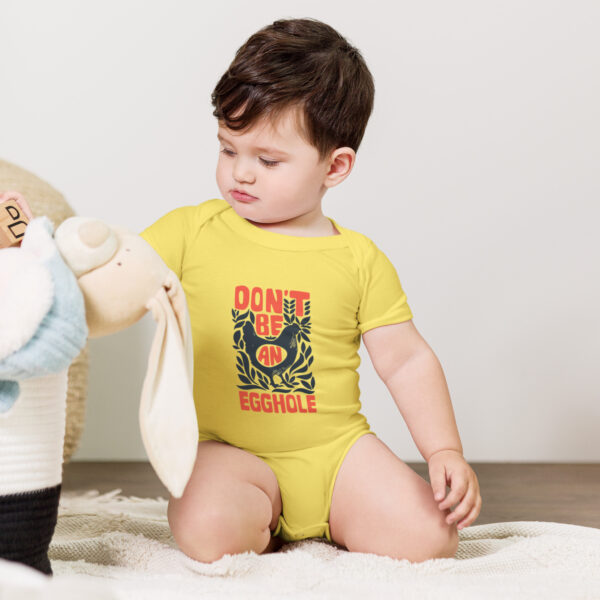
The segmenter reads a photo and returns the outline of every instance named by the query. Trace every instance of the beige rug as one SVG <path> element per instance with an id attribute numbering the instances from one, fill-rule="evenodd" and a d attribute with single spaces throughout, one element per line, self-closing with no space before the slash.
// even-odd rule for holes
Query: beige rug
<path id="1" fill-rule="evenodd" d="M 101 496 L 95 491 L 82 496 L 63 494 L 57 527 L 50 551 L 55 577 L 48 578 L 19 565 L 0 560 L 0 599 L 7 600 L 20 598 L 49 600 L 152 599 L 251 598 L 270 599 L 293 598 L 342 598 L 457 599 L 600 598 L 600 529 L 548 522 L 508 522 L 468 527 L 460 532 L 460 544 L 455 558 L 414 563 L 369 554 L 351 553 L 325 541 L 307 540 L 285 545 L 276 553 L 260 555 L 251 552 L 236 556 L 227 555 L 210 565 L 193 561 L 177 550 L 170 533 L 166 517 L 166 499 L 123 498 L 115 491 Z"/>

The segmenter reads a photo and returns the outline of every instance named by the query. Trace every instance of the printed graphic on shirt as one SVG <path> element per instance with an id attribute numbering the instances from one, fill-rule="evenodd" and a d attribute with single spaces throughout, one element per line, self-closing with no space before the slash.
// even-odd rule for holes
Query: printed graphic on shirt
<path id="1" fill-rule="evenodd" d="M 314 359 L 310 342 L 311 321 L 310 314 L 310 294 L 304 291 L 275 289 L 237 285 L 234 294 L 234 306 L 232 310 L 234 347 L 236 356 L 240 405 L 242 409 L 260 412 L 316 412 L 315 392 L 315 379 L 310 368 Z"/>

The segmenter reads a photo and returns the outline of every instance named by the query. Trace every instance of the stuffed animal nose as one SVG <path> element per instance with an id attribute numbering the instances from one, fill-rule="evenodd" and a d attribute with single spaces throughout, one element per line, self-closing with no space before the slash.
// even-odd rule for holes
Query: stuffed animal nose
<path id="1" fill-rule="evenodd" d="M 80 239 L 83 243 L 91 248 L 96 248 L 100 246 L 109 238 L 111 231 L 107 225 L 99 221 L 91 221 L 83 223 L 80 227 L 78 231 Z"/>
<path id="2" fill-rule="evenodd" d="M 77 277 L 107 263 L 117 252 L 119 245 L 115 232 L 107 225 L 99 220 L 81 217 L 71 217 L 63 222 L 57 229 L 55 233 L 55 240 L 62 257 Z"/>

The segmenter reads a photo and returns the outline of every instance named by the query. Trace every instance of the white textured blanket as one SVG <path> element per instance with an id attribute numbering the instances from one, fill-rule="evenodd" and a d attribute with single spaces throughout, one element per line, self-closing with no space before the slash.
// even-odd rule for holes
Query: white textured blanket
<path id="1" fill-rule="evenodd" d="M 346 551 L 324 541 L 308 540 L 285 545 L 276 553 L 260 555 L 251 552 L 233 556 L 227 555 L 210 565 L 193 561 L 177 550 L 170 533 L 166 517 L 166 500 L 122 498 L 118 490 L 101 496 L 93 491 L 81 497 L 63 493 L 56 532 L 49 551 L 55 578 L 47 578 L 28 568 L 0 560 L 0 599 L 11 600 L 19 598 L 53 600 L 155 599 L 248 598 L 272 599 L 291 598 L 345 598 L 456 599 L 600 598 L 600 529 L 548 522 L 512 522 L 473 526 L 460 531 L 460 544 L 455 558 L 430 560 L 420 563 Z"/>

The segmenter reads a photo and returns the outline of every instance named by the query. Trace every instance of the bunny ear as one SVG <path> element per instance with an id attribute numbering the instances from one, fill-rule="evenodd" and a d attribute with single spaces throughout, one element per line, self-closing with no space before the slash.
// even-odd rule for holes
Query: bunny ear
<path id="1" fill-rule="evenodd" d="M 184 291 L 180 282 L 177 276 L 173 271 L 169 270 L 165 279 L 164 285 L 167 290 L 168 297 L 179 327 L 186 356 L 186 362 L 190 378 L 190 386 L 193 387 L 193 349 L 191 325 Z"/>
<path id="2" fill-rule="evenodd" d="M 163 286 L 147 305 L 157 323 L 156 329 L 148 361 L 148 368 L 143 386 L 139 414 L 140 428 L 143 442 L 150 461 L 155 471 L 172 496 L 181 497 L 193 469 L 197 450 L 198 438 L 197 419 L 193 400 L 191 331 L 183 290 L 174 290 L 172 294 L 173 301 L 180 295 L 177 300 L 183 331 L 175 315 L 175 309 Z"/>

